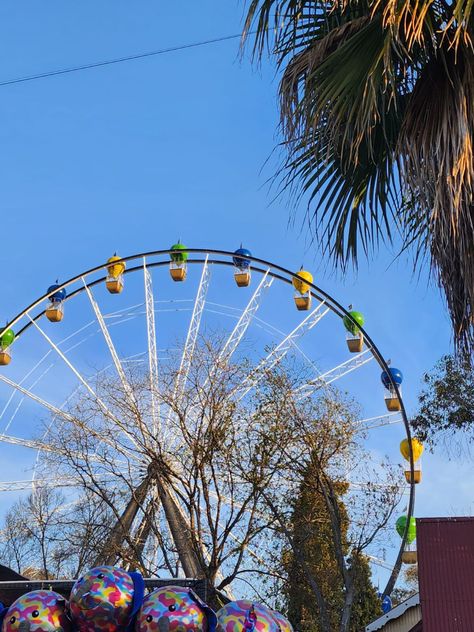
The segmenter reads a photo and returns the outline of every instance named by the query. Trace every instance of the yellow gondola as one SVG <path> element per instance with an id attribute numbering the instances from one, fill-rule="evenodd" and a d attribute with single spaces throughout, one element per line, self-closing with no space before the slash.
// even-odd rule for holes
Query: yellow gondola
<path id="1" fill-rule="evenodd" d="M 414 464 L 414 469 L 413 482 L 416 484 L 420 483 L 422 479 L 421 465 L 419 461 L 424 450 L 423 444 L 415 438 L 411 440 Z M 407 438 L 400 443 L 400 451 L 405 460 L 409 462 L 410 458 L 410 446 Z M 405 477 L 408 483 L 412 483 L 411 470 L 406 468 L 405 468 Z"/>
<path id="2" fill-rule="evenodd" d="M 113 294 L 118 294 L 122 292 L 124 287 L 123 273 L 125 272 L 126 266 L 125 262 L 121 262 L 120 257 L 115 254 L 106 262 L 108 263 L 107 270 L 108 274 L 106 280 L 106 287 L 109 292 Z"/>
<path id="3" fill-rule="evenodd" d="M 301 268 L 297 275 L 293 277 L 292 282 L 294 289 L 295 287 L 296 292 L 294 299 L 296 306 L 299 311 L 306 311 L 310 309 L 312 300 L 310 285 L 313 281 L 313 277 L 311 273 Z"/>

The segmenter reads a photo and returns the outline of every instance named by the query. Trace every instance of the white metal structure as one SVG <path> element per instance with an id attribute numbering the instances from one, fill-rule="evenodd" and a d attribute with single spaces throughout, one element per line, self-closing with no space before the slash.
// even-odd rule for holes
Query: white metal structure
<path id="1" fill-rule="evenodd" d="M 54 430 L 66 424 L 79 425 L 75 409 L 79 397 L 86 397 L 101 415 L 109 432 L 100 432 L 90 424 L 91 446 L 88 458 L 97 470 L 84 475 L 113 487 L 123 485 L 124 504 L 139 486 L 143 494 L 129 523 L 138 536 L 146 532 L 145 507 L 152 503 L 161 507 L 163 525 L 174 517 L 176 528 L 150 535 L 150 555 L 157 556 L 159 536 L 173 544 L 170 556 L 175 556 L 179 573 L 195 567 L 196 559 L 181 560 L 187 530 L 193 528 L 180 490 L 162 478 L 162 455 L 172 464 L 172 456 L 186 450 L 176 411 L 184 400 L 200 338 L 218 331 L 223 338 L 216 364 L 198 386 L 204 393 L 219 367 L 246 358 L 249 371 L 231 393 L 236 406 L 245 404 L 257 391 L 266 373 L 293 357 L 310 376 L 293 389 L 296 403 L 338 382 L 355 397 L 379 376 L 372 360 L 382 361 L 371 344 L 360 353 L 348 357 L 338 306 L 331 298 L 314 292 L 315 308 L 303 315 L 295 310 L 290 285 L 291 277 L 276 266 L 256 262 L 252 271 L 253 288 L 237 289 L 228 268 L 230 257 L 199 250 L 197 259 L 188 261 L 190 272 L 186 283 L 173 283 L 167 274 L 168 252 L 131 256 L 125 292 L 115 298 L 106 293 L 104 285 L 104 264 L 65 283 L 70 306 L 62 323 L 51 326 L 42 315 L 48 296 L 41 297 L 9 324 L 17 334 L 14 360 L 8 368 L 0 366 L 1 408 L 0 450 L 15 449 L 33 453 L 30 462 L 31 479 L 25 480 L 25 468 L 12 472 L 10 482 L 3 472 L 0 492 L 15 492 L 48 486 L 79 490 L 85 479 L 71 474 L 56 478 L 40 468 L 45 454 L 66 455 L 52 439 Z M 362 402 L 369 416 L 359 421 L 364 431 L 385 432 L 392 438 L 404 416 L 381 414 L 384 404 L 380 386 L 379 404 Z M 163 374 L 170 360 L 179 363 L 170 402 L 162 404 Z M 99 376 L 117 377 L 119 402 L 103 397 Z M 146 402 L 138 400 L 133 386 L 134 372 L 147 375 Z M 123 408 L 138 412 L 136 429 L 122 416 Z M 49 415 L 49 421 L 39 438 L 41 416 Z M 364 489 L 364 480 L 353 480 L 353 489 Z M 189 421 L 195 414 L 197 402 L 189 404 Z M 230 534 L 235 543 L 243 540 L 237 529 Z M 249 546 L 249 556 L 262 561 L 261 555 Z M 203 536 L 203 559 L 210 558 L 204 544 L 208 534 Z M 72 448 L 67 456 L 83 458 Z M 226 522 L 225 508 L 220 521 Z M 243 426 L 236 434 L 246 434 Z M 110 453 L 117 453 L 111 464 Z"/>

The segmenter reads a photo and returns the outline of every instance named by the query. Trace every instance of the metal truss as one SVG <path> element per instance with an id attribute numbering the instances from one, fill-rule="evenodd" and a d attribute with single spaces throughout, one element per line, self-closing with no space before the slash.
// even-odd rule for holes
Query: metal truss
<path id="1" fill-rule="evenodd" d="M 106 417 L 114 421 L 117 426 L 130 440 L 139 451 L 140 447 L 133 434 L 129 432 L 122 422 L 111 412 L 101 398 L 97 395 L 93 389 L 61 350 L 38 324 L 28 313 L 27 316 L 34 326 L 76 376 L 80 382 L 93 397 L 103 412 Z M 109 442 L 104 437 L 100 437 L 105 443 Z"/>
<path id="2" fill-rule="evenodd" d="M 148 354 L 151 400 L 151 413 L 153 432 L 155 439 L 158 432 L 160 416 L 159 413 L 159 401 L 157 396 L 159 387 L 158 382 L 158 366 L 156 336 L 155 319 L 155 307 L 152 280 L 151 275 L 146 265 L 146 260 L 144 256 L 143 261 L 146 313 Z"/>
<path id="3" fill-rule="evenodd" d="M 0 373 L 0 381 L 4 382 L 4 383 L 28 397 L 45 408 L 55 415 L 60 417 L 68 421 L 74 421 L 74 417 L 52 404 L 46 400 L 33 393 L 29 390 Z"/>
<path id="4" fill-rule="evenodd" d="M 259 308 L 265 291 L 269 289 L 274 281 L 274 277 L 269 277 L 269 269 L 267 269 L 254 293 L 251 298 L 226 342 L 219 355 L 219 360 L 225 359 L 229 360 L 239 345 L 248 328 Z"/>
<path id="5" fill-rule="evenodd" d="M 274 278 L 269 276 L 270 269 L 267 269 L 260 282 L 241 315 L 237 323 L 225 343 L 218 356 L 214 370 L 215 371 L 219 370 L 221 363 L 230 359 L 238 347 L 248 328 L 259 308 L 265 291 L 272 285 Z M 208 376 L 200 389 L 204 390 L 209 383 L 211 377 Z M 195 403 L 191 408 L 191 413 L 195 406 Z"/>
<path id="6" fill-rule="evenodd" d="M 359 368 L 372 360 L 373 356 L 368 348 L 364 351 L 335 367 L 323 373 L 316 378 L 310 381 L 294 390 L 294 394 L 297 401 L 309 396 L 314 392 L 320 388 L 328 386 L 337 380 Z"/>
<path id="7" fill-rule="evenodd" d="M 132 409 L 137 407 L 133 391 L 126 377 L 124 370 L 117 353 L 99 306 L 93 296 L 83 276 L 82 280 L 102 333 L 108 348 L 117 372 L 123 387 L 125 395 Z"/>
<path id="8" fill-rule="evenodd" d="M 368 430 L 387 426 L 397 424 L 403 423 L 403 420 L 399 412 L 394 412 L 385 414 L 364 419 L 357 421 L 357 425 L 362 427 L 362 430 Z"/>
<path id="9" fill-rule="evenodd" d="M 324 302 L 318 305 L 296 328 L 291 332 L 264 358 L 244 381 L 238 389 L 236 398 L 238 402 L 251 390 L 257 385 L 267 371 L 271 370 L 274 366 L 281 362 L 288 352 L 296 343 L 296 341 L 300 339 L 309 331 L 329 312 L 329 307 L 322 311 Z"/>
<path id="10" fill-rule="evenodd" d="M 191 318 L 183 351 L 174 389 L 173 399 L 178 405 L 182 398 L 191 365 L 198 336 L 210 281 L 210 268 L 208 264 L 208 256 L 207 254 L 203 268 Z"/>
<path id="11" fill-rule="evenodd" d="M 65 477 L 53 479 L 34 479 L 6 482 L 0 482 L 0 492 L 23 491 L 23 490 L 47 488 L 53 486 L 56 488 L 77 487 L 81 484 L 80 478 Z"/>
<path id="12" fill-rule="evenodd" d="M 68 454 L 73 456 L 78 459 L 83 459 L 84 455 L 80 453 L 69 450 L 62 450 L 60 447 L 54 446 L 44 441 L 38 440 L 32 440 L 5 434 L 0 434 L 0 443 L 6 443 L 11 445 L 15 445 L 38 451 L 42 451 L 60 455 L 64 455 Z M 96 453 L 87 457 L 89 460 L 94 461 L 103 465 L 108 463 L 108 461 L 102 457 L 98 456 Z M 125 466 L 125 462 L 121 461 L 115 461 L 115 463 L 123 463 Z M 125 455 L 130 458 L 130 455 Z"/>

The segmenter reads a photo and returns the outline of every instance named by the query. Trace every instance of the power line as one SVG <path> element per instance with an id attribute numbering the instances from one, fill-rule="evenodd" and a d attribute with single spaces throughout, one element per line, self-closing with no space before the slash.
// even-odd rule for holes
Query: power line
<path id="1" fill-rule="evenodd" d="M 0 87 L 20 83 L 32 81 L 44 78 L 76 72 L 101 67 L 112 65 L 135 60 L 169 53 L 182 50 L 199 47 L 240 38 L 242 34 L 235 34 L 233 35 L 225 36 L 218 38 L 201 41 L 178 46 L 140 53 L 128 56 L 95 62 L 87 64 L 49 71 L 37 74 L 0 81 Z M 247 34 L 254 34 L 252 32 Z"/>

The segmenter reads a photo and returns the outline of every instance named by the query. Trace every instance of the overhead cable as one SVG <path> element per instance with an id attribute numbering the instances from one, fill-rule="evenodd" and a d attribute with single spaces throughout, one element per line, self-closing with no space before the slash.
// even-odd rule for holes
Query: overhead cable
<path id="1" fill-rule="evenodd" d="M 50 77 L 72 73 L 95 68 L 107 66 L 170 53 L 187 49 L 200 47 L 208 45 L 240 38 L 242 34 L 236 34 L 172 47 L 139 53 L 132 55 L 89 63 L 40 73 L 21 77 L 13 78 L 8 80 L 0 81 L 0 87 L 14 84 L 27 82 Z"/>

